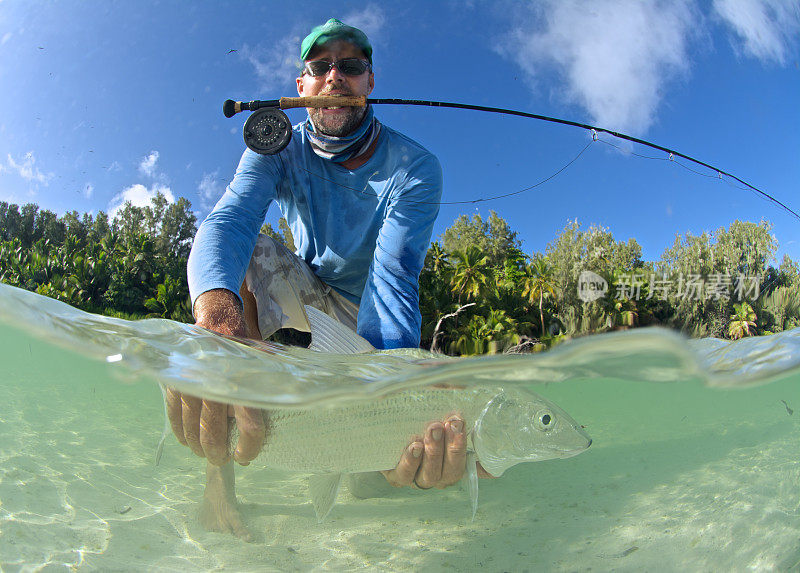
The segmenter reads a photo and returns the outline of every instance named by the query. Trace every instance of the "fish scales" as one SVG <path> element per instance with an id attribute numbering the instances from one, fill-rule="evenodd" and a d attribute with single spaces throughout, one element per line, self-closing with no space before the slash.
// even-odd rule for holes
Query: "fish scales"
<path id="1" fill-rule="evenodd" d="M 465 431 L 470 432 L 479 415 L 498 391 L 495 387 L 471 387 L 466 389 L 428 388 L 405 391 L 385 396 L 372 401 L 358 401 L 308 409 L 281 408 L 269 410 L 268 434 L 264 448 L 258 459 L 268 466 L 301 472 L 322 473 L 352 473 L 383 470 L 395 467 L 404 449 L 432 421 L 445 421 L 449 415 L 458 414 L 465 422 Z"/>
<path id="2" fill-rule="evenodd" d="M 591 439 L 573 419 L 559 407 L 533 392 L 517 386 L 503 388 L 487 385 L 464 388 L 431 386 L 391 394 L 370 400 L 345 402 L 326 406 L 311 406 L 303 409 L 273 408 L 268 413 L 266 442 L 258 460 L 270 467 L 314 474 L 309 479 L 309 491 L 318 520 L 324 519 L 334 505 L 344 474 L 367 472 L 394 468 L 408 444 L 431 422 L 457 414 L 465 421 L 468 454 L 465 472 L 474 519 L 478 500 L 478 466 L 497 478 L 517 463 L 569 457 L 586 450 L 591 444 Z M 374 348 L 357 334 L 316 309 L 306 306 L 312 337 L 311 349 L 322 352 L 347 354 L 373 352 Z"/>

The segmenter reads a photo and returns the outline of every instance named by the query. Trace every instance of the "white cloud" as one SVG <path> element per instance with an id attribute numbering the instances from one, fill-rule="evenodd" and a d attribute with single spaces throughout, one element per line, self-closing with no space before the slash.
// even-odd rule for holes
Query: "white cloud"
<path id="1" fill-rule="evenodd" d="M 153 177 L 155 173 L 156 166 L 159 156 L 159 152 L 154 150 L 148 155 L 142 159 L 139 165 L 139 171 L 145 175 L 149 177 Z"/>
<path id="2" fill-rule="evenodd" d="M 110 218 L 113 219 L 128 200 L 134 206 L 141 207 L 145 207 L 150 205 L 152 199 L 158 192 L 162 193 L 170 204 L 175 203 L 175 198 L 170 188 L 166 186 L 157 184 L 149 188 L 141 184 L 134 184 L 113 197 L 109 203 L 107 211 Z"/>
<path id="3" fill-rule="evenodd" d="M 240 55 L 253 65 L 259 84 L 259 89 L 265 92 L 278 91 L 286 88 L 288 83 L 293 86 L 301 70 L 301 62 L 299 57 L 301 38 L 297 33 L 291 33 L 278 40 L 268 48 L 265 48 L 261 45 L 253 48 L 246 44 L 239 50 Z"/>
<path id="4" fill-rule="evenodd" d="M 533 87 L 538 90 L 542 73 L 551 69 L 557 72 L 560 83 L 552 95 L 583 107 L 600 127 L 642 134 L 652 125 L 667 83 L 688 71 L 687 45 L 695 32 L 699 17 L 689 0 L 643 0 L 632 2 L 621 0 L 599 0 L 592 2 L 577 0 L 548 0 L 536 4 L 528 14 L 520 14 L 515 27 L 497 51 L 517 61 Z"/>
<path id="5" fill-rule="evenodd" d="M 198 191 L 200 198 L 200 205 L 203 210 L 207 212 L 214 206 L 225 190 L 224 182 L 219 177 L 219 169 L 211 173 L 204 173 L 202 178 L 198 186 Z"/>
<path id="6" fill-rule="evenodd" d="M 713 7 L 716 12 L 735 33 L 738 39 L 743 45 L 743 52 L 764 62 L 773 62 L 783 65 L 786 61 L 792 46 L 800 35 L 800 9 L 795 0 L 714 0 Z"/>
<path id="7" fill-rule="evenodd" d="M 4 45 L 5 44 L 10 40 L 13 35 L 13 33 L 11 32 L 7 32 L 7 33 L 3 35 L 2 39 L 0 39 L 0 45 Z"/>
<path id="8" fill-rule="evenodd" d="M 93 195 L 94 191 L 94 187 L 91 183 L 87 183 L 82 193 L 83 197 L 87 199 L 91 199 Z"/>
<path id="9" fill-rule="evenodd" d="M 260 44 L 254 47 L 246 44 L 239 49 L 238 54 L 253 66 L 259 83 L 259 89 L 264 92 L 279 91 L 288 87 L 294 88 L 296 79 L 302 68 L 300 57 L 300 44 L 311 28 L 310 24 L 295 25 L 292 31 L 267 46 Z M 383 10 L 378 5 L 368 5 L 365 9 L 351 12 L 341 18 L 344 23 L 361 29 L 369 38 L 373 46 L 385 28 L 386 18 Z"/>
<path id="10" fill-rule="evenodd" d="M 32 151 L 25 154 L 23 160 L 15 160 L 10 153 L 7 156 L 7 165 L 4 170 L 16 172 L 23 180 L 44 185 L 48 185 L 49 181 L 54 177 L 54 173 L 44 173 L 35 167 L 36 160 Z"/>
<path id="11" fill-rule="evenodd" d="M 370 4 L 363 9 L 346 14 L 341 20 L 346 24 L 355 27 L 363 31 L 369 39 L 371 43 L 374 47 L 376 40 L 379 41 L 385 25 L 386 17 L 383 9 L 376 5 Z"/>

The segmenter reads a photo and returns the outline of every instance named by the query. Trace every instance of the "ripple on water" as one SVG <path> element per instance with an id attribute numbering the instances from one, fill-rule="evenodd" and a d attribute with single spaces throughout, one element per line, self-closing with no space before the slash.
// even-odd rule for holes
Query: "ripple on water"
<path id="1" fill-rule="evenodd" d="M 399 570 L 606 570 L 656 570 L 671 562 L 678 569 L 787 569 L 798 562 L 800 488 L 799 331 L 735 342 L 712 340 L 688 341 L 668 331 L 642 329 L 578 340 L 541 355 L 450 360 L 422 352 L 384 352 L 363 356 L 327 355 L 270 344 L 256 349 L 183 324 L 159 320 L 132 322 L 91 315 L 34 294 L 0 285 L 0 345 L 4 369 L 0 390 L 0 568 L 33 570 L 47 565 L 85 566 L 89 570 L 289 570 L 367 568 Z M 255 405 L 310 404 L 353 397 L 367 398 L 404 387 L 455 380 L 468 384 L 491 380 L 532 385 L 586 426 L 596 443 L 577 458 L 516 466 L 499 480 L 483 480 L 477 519 L 471 523 L 465 494 L 456 488 L 443 492 L 405 492 L 393 497 L 357 500 L 345 492 L 328 521 L 318 525 L 306 494 L 305 477 L 254 465 L 237 473 L 238 494 L 257 543 L 242 544 L 228 536 L 203 531 L 194 518 L 203 490 L 203 464 L 170 437 L 160 467 L 152 464 L 163 420 L 161 394 L 153 380 L 202 394 Z M 118 362 L 105 362 L 111 355 L 122 355 Z"/>
<path id="2" fill-rule="evenodd" d="M 482 383 L 488 380 L 508 383 L 539 384 L 594 377 L 657 382 L 697 381 L 716 387 L 746 387 L 798 370 L 800 363 L 800 328 L 771 336 L 731 342 L 713 339 L 689 341 L 670 331 L 656 328 L 638 329 L 583 338 L 562 345 L 549 352 L 522 356 L 494 356 L 455 360 L 422 351 L 378 351 L 364 355 L 331 354 L 268 343 L 240 343 L 193 326 L 160 319 L 129 321 L 86 313 L 55 300 L 0 284 L 0 320 L 65 348 L 99 360 L 111 358 L 112 371 L 122 378 L 142 375 L 195 395 L 256 406 L 305 405 L 331 400 L 366 398 L 408 387 L 458 380 L 460 384 Z"/>

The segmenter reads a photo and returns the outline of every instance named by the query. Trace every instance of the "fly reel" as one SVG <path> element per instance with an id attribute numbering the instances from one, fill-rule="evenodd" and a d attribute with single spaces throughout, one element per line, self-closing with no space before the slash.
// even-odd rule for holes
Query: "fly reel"
<path id="1" fill-rule="evenodd" d="M 243 133 L 244 140 L 248 148 L 262 155 L 274 155 L 283 150 L 288 144 L 291 138 L 292 126 L 286 114 L 278 108 L 272 107 L 265 107 L 253 111 L 244 124 Z"/>

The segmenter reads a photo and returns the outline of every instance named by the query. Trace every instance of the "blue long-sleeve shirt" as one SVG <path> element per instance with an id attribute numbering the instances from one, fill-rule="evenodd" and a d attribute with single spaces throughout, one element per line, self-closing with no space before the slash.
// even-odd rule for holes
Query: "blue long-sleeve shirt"
<path id="1" fill-rule="evenodd" d="M 237 294 L 253 251 L 257 235 L 272 201 L 277 202 L 292 231 L 298 255 L 307 262 L 320 279 L 359 306 L 357 331 L 377 348 L 415 347 L 419 345 L 421 321 L 419 306 L 418 279 L 430 239 L 442 191 L 442 170 L 437 158 L 413 140 L 383 125 L 372 157 L 362 166 L 352 171 L 316 155 L 307 141 L 302 123 L 296 125 L 289 145 L 279 155 L 265 156 L 248 150 L 244 152 L 232 182 L 197 232 L 188 263 L 188 276 L 192 302 L 202 293 L 212 289 L 225 288 Z"/>

